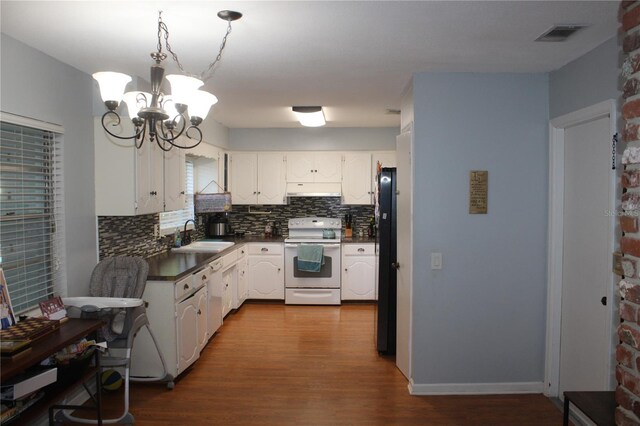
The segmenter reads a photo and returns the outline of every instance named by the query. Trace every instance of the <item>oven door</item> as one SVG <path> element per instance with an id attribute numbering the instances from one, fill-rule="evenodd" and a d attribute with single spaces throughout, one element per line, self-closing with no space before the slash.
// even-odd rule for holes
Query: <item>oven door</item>
<path id="1" fill-rule="evenodd" d="M 285 243 L 285 288 L 340 288 L 340 284 L 341 244 L 322 244 L 324 248 L 324 262 L 319 272 L 314 272 L 300 271 L 297 267 L 297 255 L 299 243 Z"/>

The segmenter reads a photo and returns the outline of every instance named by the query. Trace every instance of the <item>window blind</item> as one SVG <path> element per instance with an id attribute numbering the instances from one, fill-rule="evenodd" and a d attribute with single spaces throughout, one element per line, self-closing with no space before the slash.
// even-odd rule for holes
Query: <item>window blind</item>
<path id="1" fill-rule="evenodd" d="M 4 271 L 13 308 L 15 313 L 26 311 L 52 295 L 65 295 L 66 271 L 64 267 L 64 252 L 63 146 L 61 134 L 47 129 L 50 125 L 43 123 L 43 128 L 38 128 L 38 121 L 26 119 L 12 120 L 10 115 L 4 113 L 0 122 L 0 265 Z"/>
<path id="2" fill-rule="evenodd" d="M 186 221 L 195 218 L 194 209 L 194 163 L 187 159 L 185 169 L 186 195 L 186 207 L 180 210 L 160 213 L 160 229 L 162 234 L 170 233 L 177 228 L 182 230 Z"/>

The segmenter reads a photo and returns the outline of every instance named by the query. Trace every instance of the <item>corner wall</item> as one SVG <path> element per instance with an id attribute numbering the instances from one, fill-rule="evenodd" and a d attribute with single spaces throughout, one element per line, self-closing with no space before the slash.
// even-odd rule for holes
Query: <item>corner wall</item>
<path id="1" fill-rule="evenodd" d="M 548 172 L 548 76 L 544 74 L 518 74 L 420 73 L 413 77 L 415 151 L 413 155 L 415 174 L 413 185 L 414 215 L 413 273 L 412 392 L 417 393 L 458 393 L 474 389 L 481 393 L 494 393 L 520 391 L 541 392 L 544 370 L 546 291 L 547 178 Z M 488 170 L 488 214 L 469 214 L 468 208 L 470 170 Z M 429 259 L 432 252 L 442 252 L 443 270 L 431 270 Z"/>

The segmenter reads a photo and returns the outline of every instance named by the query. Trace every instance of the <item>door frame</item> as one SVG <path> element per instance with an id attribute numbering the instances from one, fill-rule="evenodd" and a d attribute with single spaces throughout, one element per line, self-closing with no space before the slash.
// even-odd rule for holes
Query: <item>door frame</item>
<path id="1" fill-rule="evenodd" d="M 610 138 L 617 133 L 617 117 L 616 104 L 613 98 L 550 120 L 549 129 L 549 197 L 547 259 L 547 310 L 546 343 L 545 378 L 544 395 L 559 398 L 560 358 L 562 294 L 563 276 L 564 190 L 564 157 L 565 129 L 586 122 L 608 116 L 610 117 Z M 615 385 L 615 374 L 613 370 L 615 363 L 615 344 L 614 313 L 618 310 L 613 308 L 616 302 L 615 293 L 615 275 L 610 271 L 609 286 L 606 296 L 609 302 L 607 306 L 607 322 L 606 339 L 610 344 L 606 367 L 609 372 L 609 388 Z M 616 212 L 617 186 L 616 170 L 609 170 L 610 197 L 609 204 L 611 212 Z M 613 253 L 617 243 L 615 231 L 617 216 L 611 213 L 609 222 L 609 251 Z M 612 256 L 608 258 L 608 270 L 612 271 Z"/>

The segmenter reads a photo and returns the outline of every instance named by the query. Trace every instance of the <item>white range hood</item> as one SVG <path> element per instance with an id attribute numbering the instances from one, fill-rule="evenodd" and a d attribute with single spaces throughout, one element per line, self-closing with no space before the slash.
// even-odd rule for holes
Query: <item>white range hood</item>
<path id="1" fill-rule="evenodd" d="M 291 183 L 287 183 L 286 192 L 287 197 L 341 197 L 341 183 Z"/>

